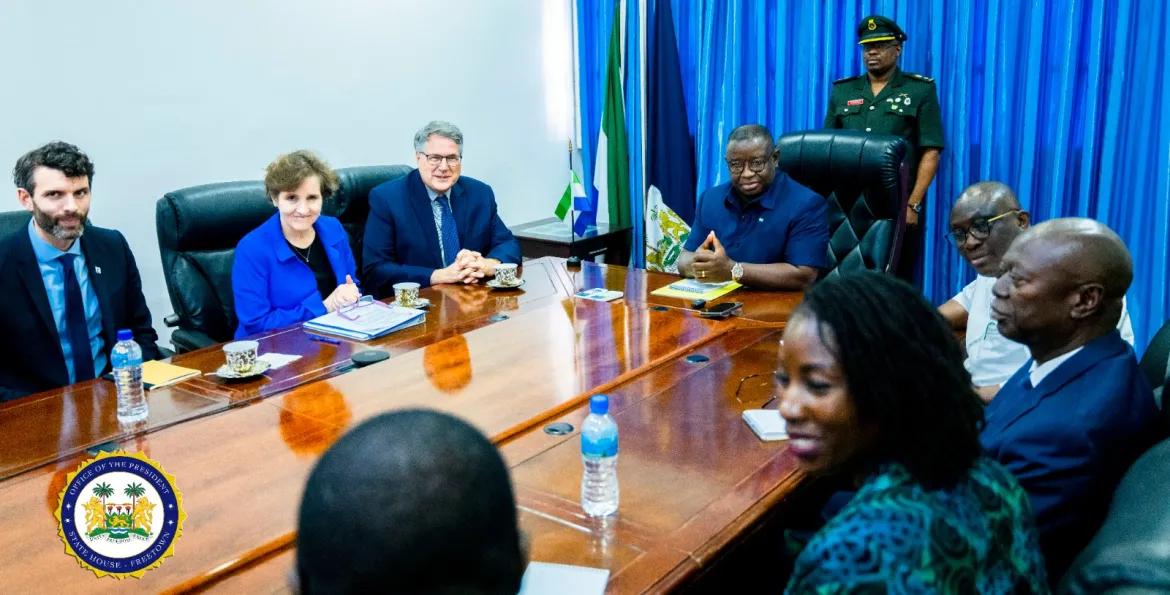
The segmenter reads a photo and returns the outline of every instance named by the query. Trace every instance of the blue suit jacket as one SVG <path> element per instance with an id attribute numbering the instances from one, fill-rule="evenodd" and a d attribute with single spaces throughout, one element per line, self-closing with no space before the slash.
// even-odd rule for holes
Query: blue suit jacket
<path id="1" fill-rule="evenodd" d="M 310 268 L 293 254 L 282 233 L 278 213 L 274 213 L 268 220 L 242 238 L 236 248 L 232 273 L 232 283 L 236 314 L 239 324 L 234 337 L 239 338 L 304 321 L 325 314 L 326 310 L 313 273 Z M 351 275 L 357 283 L 356 265 L 345 230 L 336 218 L 321 215 L 314 224 L 339 285 L 345 282 L 346 275 Z"/>
<path id="2" fill-rule="evenodd" d="M 437 231 L 429 197 L 417 169 L 405 176 L 379 185 L 369 193 L 370 212 L 365 229 L 363 249 L 363 275 L 370 292 L 379 297 L 391 295 L 393 283 L 412 281 L 428 287 L 432 271 L 443 267 Z M 498 215 L 496 202 L 490 186 L 467 176 L 461 176 L 451 190 L 452 207 L 461 248 L 473 250 L 502 262 L 520 263 L 520 245 Z"/>
<path id="3" fill-rule="evenodd" d="M 1055 369 L 1034 388 L 1027 388 L 1031 359 L 1010 378 L 987 408 L 981 440 L 987 454 L 1010 469 L 1030 496 L 1040 534 L 1041 547 L 1047 560 L 1050 581 L 1055 584 L 1081 549 L 1086 545 L 1101 524 L 1119 480 L 1131 463 L 1157 440 L 1161 432 L 1152 392 L 1138 365 L 1131 347 L 1114 331 L 1085 345 L 1081 351 Z"/>

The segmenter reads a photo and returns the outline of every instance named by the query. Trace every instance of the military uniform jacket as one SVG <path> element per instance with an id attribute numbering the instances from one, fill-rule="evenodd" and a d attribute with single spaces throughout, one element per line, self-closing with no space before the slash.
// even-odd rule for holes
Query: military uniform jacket
<path id="1" fill-rule="evenodd" d="M 912 151 L 912 177 L 915 173 L 922 148 L 944 148 L 944 142 L 941 115 L 934 79 L 896 69 L 890 80 L 876 97 L 872 94 L 868 77 L 861 75 L 836 81 L 832 88 L 824 126 L 830 128 L 848 129 L 901 136 L 910 143 Z"/>

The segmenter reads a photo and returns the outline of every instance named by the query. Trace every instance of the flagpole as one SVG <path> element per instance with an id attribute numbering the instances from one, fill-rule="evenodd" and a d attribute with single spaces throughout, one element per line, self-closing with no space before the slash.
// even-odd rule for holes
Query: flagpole
<path id="1" fill-rule="evenodd" d="M 569 183 L 570 193 L 570 200 L 574 202 L 576 198 L 572 197 L 573 177 L 573 137 L 568 138 L 568 156 L 570 175 Z M 572 256 L 572 250 L 575 237 L 575 209 L 576 205 L 571 203 L 570 208 L 570 238 L 569 242 L 570 256 Z"/>

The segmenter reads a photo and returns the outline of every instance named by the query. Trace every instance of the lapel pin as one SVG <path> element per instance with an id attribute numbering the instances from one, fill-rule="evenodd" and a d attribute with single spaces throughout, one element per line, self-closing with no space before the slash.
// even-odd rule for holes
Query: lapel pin
<path id="1" fill-rule="evenodd" d="M 100 275 L 101 273 L 102 275 L 102 271 L 100 266 L 95 266 L 95 273 Z"/>

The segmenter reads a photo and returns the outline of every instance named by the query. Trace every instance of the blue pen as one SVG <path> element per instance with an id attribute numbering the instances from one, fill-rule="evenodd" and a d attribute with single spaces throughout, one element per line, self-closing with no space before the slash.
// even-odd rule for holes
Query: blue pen
<path id="1" fill-rule="evenodd" d="M 340 345 L 341 341 L 334 339 L 313 334 L 306 333 L 311 340 L 319 342 L 326 343 L 334 345 Z"/>

